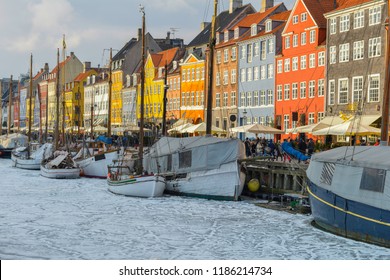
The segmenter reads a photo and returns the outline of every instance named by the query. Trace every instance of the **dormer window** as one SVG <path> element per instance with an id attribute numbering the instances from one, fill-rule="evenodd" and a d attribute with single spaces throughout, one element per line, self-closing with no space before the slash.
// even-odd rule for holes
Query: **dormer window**
<path id="1" fill-rule="evenodd" d="M 229 31 L 228 30 L 224 32 L 224 42 L 227 42 L 229 39 Z"/>
<path id="2" fill-rule="evenodd" d="M 265 32 L 271 32 L 272 30 L 272 21 L 270 20 L 266 22 L 265 28 Z"/>
<path id="3" fill-rule="evenodd" d="M 129 87 L 131 82 L 130 75 L 127 75 L 126 78 L 126 86 Z"/>
<path id="4" fill-rule="evenodd" d="M 135 74 L 133 74 L 133 86 L 136 86 L 137 84 L 137 75 Z"/>
<path id="5" fill-rule="evenodd" d="M 158 71 L 158 77 L 162 77 L 163 71 L 164 68 L 162 67 L 160 67 Z"/>
<path id="6" fill-rule="evenodd" d="M 92 75 L 92 84 L 95 84 L 95 75 Z"/>
<path id="7" fill-rule="evenodd" d="M 90 85 L 90 78 L 92 77 L 88 76 L 87 79 L 87 85 Z"/>
<path id="8" fill-rule="evenodd" d="M 251 36 L 253 36 L 257 35 L 257 24 L 252 24 L 251 29 Z"/>
<path id="9" fill-rule="evenodd" d="M 220 42 L 220 34 L 218 33 L 216 33 L 216 44 L 219 44 Z"/>
<path id="10" fill-rule="evenodd" d="M 176 70 L 177 68 L 177 61 L 173 61 L 173 70 Z"/>
<path id="11" fill-rule="evenodd" d="M 239 28 L 237 28 L 239 27 L 235 28 L 234 33 L 234 39 L 238 39 L 239 37 Z"/>

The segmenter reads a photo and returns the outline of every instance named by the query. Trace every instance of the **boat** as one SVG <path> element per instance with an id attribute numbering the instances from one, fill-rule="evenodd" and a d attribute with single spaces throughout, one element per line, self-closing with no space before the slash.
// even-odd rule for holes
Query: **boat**
<path id="1" fill-rule="evenodd" d="M 340 147 L 313 155 L 307 170 L 309 199 L 313 218 L 313 222 L 316 226 L 338 235 L 353 239 L 386 247 L 390 247 L 390 179 L 390 167 L 389 163 L 390 151 L 388 144 L 389 102 L 390 78 L 389 65 L 390 49 L 387 47 L 386 70 L 386 77 L 385 81 L 382 108 L 381 146 L 354 146 L 356 142 L 351 146 Z M 387 34 L 387 41 L 389 39 L 390 31 L 388 27 Z"/>
<path id="2" fill-rule="evenodd" d="M 52 155 L 53 151 L 52 152 L 53 147 L 51 143 L 47 143 L 42 145 L 36 144 L 31 144 L 27 147 L 19 147 L 13 150 L 11 154 L 12 166 L 17 168 L 33 170 L 40 170 L 41 161 L 48 158 Z"/>
<path id="3" fill-rule="evenodd" d="M 109 171 L 107 176 L 108 190 L 115 194 L 136 197 L 144 197 L 146 198 L 162 196 L 166 187 L 165 177 L 161 176 L 158 172 L 149 173 L 145 172 L 143 163 L 144 157 L 143 141 L 144 129 L 144 82 L 145 72 L 144 68 L 145 60 L 145 11 L 141 5 L 140 10 L 142 14 L 142 40 L 141 63 L 141 101 L 140 124 L 140 137 L 139 154 L 137 164 L 137 171 L 136 176 L 132 174 L 128 164 L 120 160 L 107 167 Z M 111 62 L 111 54 L 110 56 L 110 64 Z"/>
<path id="4" fill-rule="evenodd" d="M 41 162 L 40 171 L 41 176 L 48 178 L 55 179 L 75 179 L 80 178 L 80 169 L 77 167 L 69 153 L 65 151 L 54 151 L 53 156 Z"/>
<path id="5" fill-rule="evenodd" d="M 180 138 L 164 137 L 155 143 L 145 155 L 144 164 L 148 173 L 157 173 L 164 177 L 166 181 L 166 193 L 176 195 L 202 198 L 220 200 L 239 200 L 245 183 L 245 169 L 241 162 L 245 157 L 245 148 L 243 143 L 240 139 L 221 138 L 209 136 L 195 136 L 197 137 Z"/>
<path id="6" fill-rule="evenodd" d="M 0 136 L 0 158 L 9 158 L 10 160 L 11 156 L 12 150 L 18 147 L 22 147 L 27 146 L 27 141 L 28 137 L 26 135 L 18 133 L 14 133 L 7 135 L 7 134 Z"/>

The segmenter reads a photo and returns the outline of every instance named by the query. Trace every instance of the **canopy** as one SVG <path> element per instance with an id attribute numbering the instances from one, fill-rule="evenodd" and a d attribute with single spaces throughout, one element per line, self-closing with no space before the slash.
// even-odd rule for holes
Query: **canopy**
<path id="1" fill-rule="evenodd" d="M 379 129 L 362 123 L 357 120 L 352 119 L 340 124 L 332 126 L 313 132 L 314 135 L 366 135 L 375 134 L 379 135 L 381 134 L 381 130 Z"/>
<path id="2" fill-rule="evenodd" d="M 284 133 L 283 131 L 269 126 L 265 126 L 260 124 L 248 124 L 250 125 L 239 126 L 231 129 L 232 132 L 246 132 L 258 134 L 260 133 L 267 134 L 280 134 Z"/>
<path id="3" fill-rule="evenodd" d="M 174 126 L 174 127 L 168 130 L 168 133 L 182 133 L 182 129 L 183 130 L 193 125 L 189 123 L 185 123 L 183 124 L 178 126 Z"/>
<path id="4" fill-rule="evenodd" d="M 288 133 L 312 133 L 319 130 L 326 128 L 332 125 L 342 124 L 345 121 L 338 116 L 327 116 L 319 122 L 314 124 L 311 124 L 294 128 L 288 129 L 285 131 Z"/>
<path id="5" fill-rule="evenodd" d="M 94 133 L 95 132 L 103 132 L 107 131 L 107 128 L 102 126 L 99 126 L 99 125 L 93 128 Z M 90 132 L 91 130 L 91 128 L 89 128 L 85 131 Z"/>
<path id="6" fill-rule="evenodd" d="M 203 122 L 201 123 L 187 127 L 187 128 L 184 129 L 183 128 L 181 133 L 199 133 L 206 132 L 206 123 Z M 224 130 L 220 128 L 213 125 L 212 125 L 211 129 L 212 133 L 221 133 L 225 132 Z"/>

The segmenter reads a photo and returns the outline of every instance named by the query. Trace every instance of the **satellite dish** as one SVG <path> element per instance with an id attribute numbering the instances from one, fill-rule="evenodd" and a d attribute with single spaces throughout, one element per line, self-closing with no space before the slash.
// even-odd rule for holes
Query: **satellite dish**
<path id="1" fill-rule="evenodd" d="M 230 115 L 230 120 L 231 122 L 235 122 L 237 118 L 236 119 L 236 115 Z"/>

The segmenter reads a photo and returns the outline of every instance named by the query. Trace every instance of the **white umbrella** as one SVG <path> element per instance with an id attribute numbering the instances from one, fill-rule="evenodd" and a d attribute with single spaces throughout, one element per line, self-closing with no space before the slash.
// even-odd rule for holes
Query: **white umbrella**
<path id="1" fill-rule="evenodd" d="M 269 126 L 265 126 L 260 124 L 248 124 L 250 125 L 239 126 L 231 129 L 232 132 L 246 132 L 258 134 L 260 133 L 267 134 L 280 134 L 284 133 L 283 131 Z"/>
<path id="2" fill-rule="evenodd" d="M 203 122 L 195 125 L 193 125 L 182 130 L 182 133 L 194 133 L 199 132 L 197 133 L 206 132 L 206 123 Z M 212 133 L 221 133 L 225 132 L 224 130 L 220 128 L 213 125 L 212 125 L 211 129 Z"/>
<path id="3" fill-rule="evenodd" d="M 350 120 L 343 123 L 332 126 L 313 132 L 314 135 L 367 135 L 374 134 L 379 135 L 381 134 L 381 130 L 379 129 L 365 124 L 359 123 L 356 121 Z"/>
<path id="4" fill-rule="evenodd" d="M 187 128 L 193 125 L 189 123 L 184 123 L 184 124 L 174 127 L 168 130 L 168 133 L 182 133 L 182 130 Z"/>

